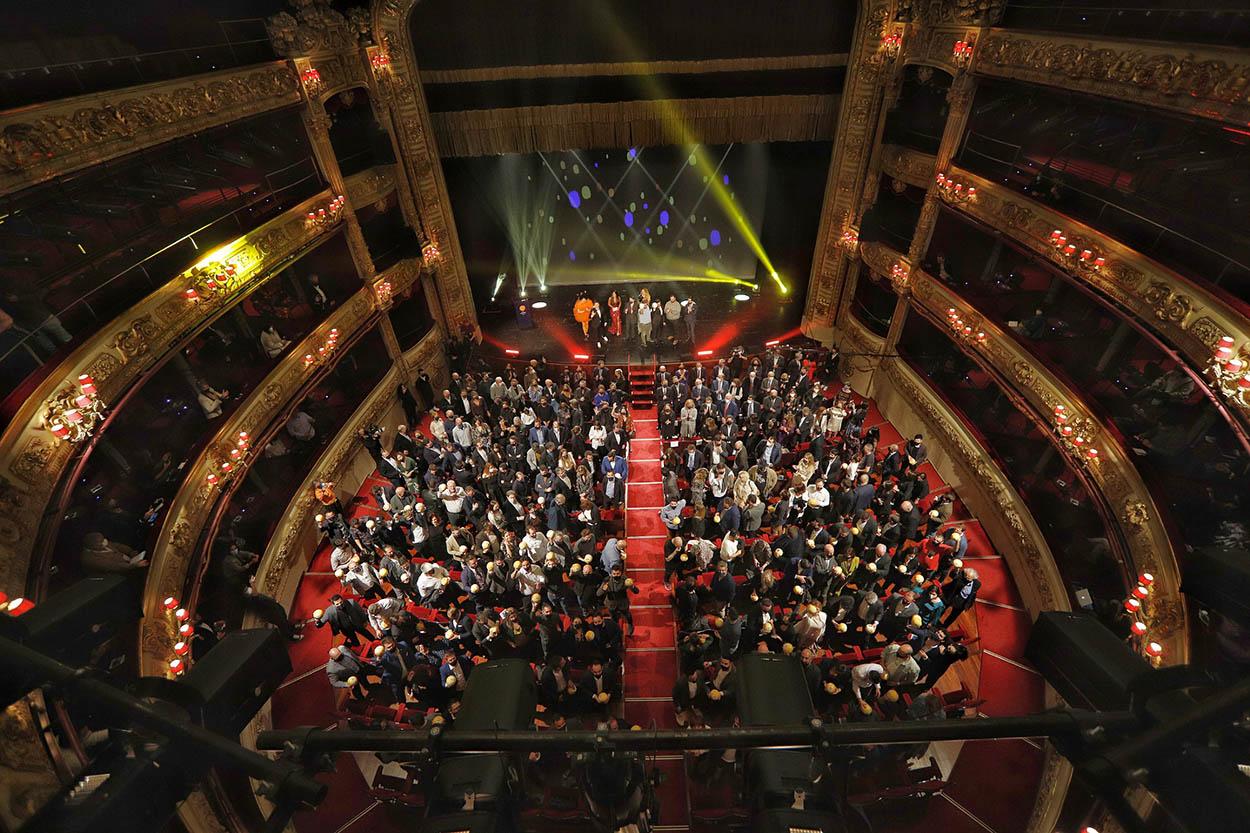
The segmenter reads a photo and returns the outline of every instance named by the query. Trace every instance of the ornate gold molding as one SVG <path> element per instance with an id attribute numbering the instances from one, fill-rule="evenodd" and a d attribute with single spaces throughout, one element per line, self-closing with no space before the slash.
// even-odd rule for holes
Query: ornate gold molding
<path id="1" fill-rule="evenodd" d="M 1033 407 L 1044 420 L 1060 405 L 1064 406 L 1074 424 L 1080 424 L 1088 444 L 1099 449 L 1099 460 L 1093 465 L 1073 460 L 1072 467 L 1089 472 L 1091 482 L 1099 489 L 1128 548 L 1126 570 L 1131 578 L 1145 571 L 1156 577 L 1143 619 L 1151 628 L 1151 638 L 1165 646 L 1168 663 L 1187 661 L 1188 639 L 1184 597 L 1180 591 L 1180 573 L 1177 558 L 1159 509 L 1126 449 L 1112 433 L 1102 429 L 1100 418 L 1076 390 L 1071 389 L 1011 335 L 980 315 L 978 310 L 944 284 L 917 267 L 911 273 L 912 300 L 938 322 L 945 321 L 949 309 L 955 309 L 962 318 L 987 336 L 983 341 L 953 341 L 976 360 L 996 370 L 997 376 Z M 864 244 L 865 259 L 887 260 L 899 254 L 877 243 Z M 1055 441 L 1056 449 L 1064 454 L 1063 446 Z M 885 248 L 885 256 L 871 251 Z"/>
<path id="2" fill-rule="evenodd" d="M 321 225 L 307 223 L 305 215 L 333 198 L 329 191 L 313 196 L 243 236 L 217 249 L 200 263 L 178 275 L 103 328 L 72 352 L 28 397 L 0 437 L 0 589 L 12 595 L 26 592 L 30 557 L 36 542 L 40 519 L 75 451 L 71 444 L 56 440 L 42 425 L 43 404 L 68 381 L 84 373 L 91 375 L 104 401 L 115 402 L 140 377 L 192 333 L 224 311 L 266 279 L 278 265 L 337 231 L 339 222 Z M 207 295 L 192 304 L 184 294 L 202 263 L 228 261 L 237 268 L 229 290 Z M 364 171 L 348 182 L 367 180 L 376 171 Z"/>
<path id="3" fill-rule="evenodd" d="M 1040 257 L 1125 307 L 1179 350 L 1194 369 L 1201 371 L 1207 366 L 1221 338 L 1229 335 L 1239 344 L 1250 342 L 1250 322 L 1213 293 L 1108 236 L 1001 185 L 961 169 L 952 169 L 952 174 L 978 189 L 976 200 L 961 203 L 954 207 L 1004 234 Z M 1082 263 L 1078 255 L 1067 255 L 1050 241 L 1053 230 L 1061 230 L 1077 253 L 1089 250 L 1091 255 Z M 1100 257 L 1104 262 L 1098 269 L 1093 266 Z M 1241 408 L 1242 417 L 1250 415 L 1250 410 Z"/>
<path id="4" fill-rule="evenodd" d="M 369 88 L 369 75 L 360 51 L 332 54 L 317 57 L 308 60 L 309 65 L 316 70 L 320 77 L 320 88 L 316 95 L 317 101 L 324 102 L 335 95 L 353 88 Z"/>
<path id="5" fill-rule="evenodd" d="M 936 171 L 936 161 L 933 155 L 892 144 L 883 144 L 881 154 L 881 171 L 888 176 L 912 186 L 928 189 L 933 184 Z"/>
<path id="6" fill-rule="evenodd" d="M 883 358 L 874 377 L 874 396 L 884 414 L 905 434 L 920 432 L 930 439 L 931 456 L 936 456 L 940 465 L 943 457 L 955 468 L 954 477 L 946 477 L 985 528 L 1007 562 L 1028 612 L 1034 616 L 1044 610 L 1068 610 L 1069 602 L 1056 562 L 1025 503 L 980 443 L 924 380 L 897 358 Z M 882 387 L 877 376 L 883 376 L 891 384 Z"/>
<path id="7" fill-rule="evenodd" d="M 391 114 L 390 121 L 398 148 L 401 167 L 419 216 L 422 244 L 429 253 L 427 264 L 435 271 L 440 305 L 445 319 L 442 323 L 449 329 L 477 326 L 476 310 L 456 229 L 427 104 L 421 84 L 408 23 L 415 0 L 372 0 L 372 29 L 375 39 L 389 54 L 391 70 L 380 81 L 377 88 Z"/>
<path id="8" fill-rule="evenodd" d="M 588 103 L 442 112 L 430 116 L 439 147 L 445 156 L 475 156 L 557 150 L 565 148 L 618 148 L 639 145 L 684 144 L 692 134 L 705 143 L 826 140 L 833 138 L 839 99 L 837 95 L 778 95 L 764 96 Z"/>
<path id="9" fill-rule="evenodd" d="M 973 58 L 972 71 L 981 75 L 1052 86 L 1242 125 L 1250 121 L 1250 64 L 1243 50 L 1138 41 L 1076 38 L 993 28 L 980 42 Z"/>
<path id="10" fill-rule="evenodd" d="M 361 172 L 347 179 L 345 186 L 349 205 L 355 212 L 365 206 L 383 199 L 396 189 L 395 165 L 381 165 Z"/>
<path id="11" fill-rule="evenodd" d="M 858 225 L 863 182 L 873 144 L 872 137 L 878 126 L 884 77 L 895 65 L 882 49 L 882 37 L 892 16 L 894 4 L 889 0 L 864 0 L 859 9 L 848 77 L 844 88 L 811 272 L 804 316 L 804 330 L 810 335 L 820 335 L 834 324 L 837 300 L 842 290 L 848 262 L 840 242 L 843 231 L 851 225 Z"/>
<path id="12" fill-rule="evenodd" d="M 141 673 L 156 675 L 168 673 L 175 631 L 172 619 L 162 610 L 161 601 L 170 596 L 182 598 L 202 530 L 224 492 L 223 483 L 209 483 L 209 475 L 219 475 L 223 459 L 220 449 L 233 445 L 240 431 L 247 431 L 256 441 L 281 417 L 301 390 L 321 371 L 318 363 L 305 363 L 305 354 L 315 353 L 332 329 L 337 329 L 343 341 L 350 341 L 352 336 L 374 318 L 375 310 L 370 287 L 363 287 L 333 313 L 297 347 L 292 348 L 231 416 L 222 421 L 213 439 L 192 463 L 184 469 L 184 480 L 169 505 L 150 561 L 144 593 L 144 618 L 141 624 Z M 262 451 L 257 441 L 250 459 L 234 467 L 232 484 L 245 476 L 249 461 Z"/>
<path id="13" fill-rule="evenodd" d="M 300 87 L 293 69 L 285 62 L 274 62 L 67 99 L 16 109 L 0 115 L 0 194 L 6 194 L 141 149 L 300 101 Z"/>

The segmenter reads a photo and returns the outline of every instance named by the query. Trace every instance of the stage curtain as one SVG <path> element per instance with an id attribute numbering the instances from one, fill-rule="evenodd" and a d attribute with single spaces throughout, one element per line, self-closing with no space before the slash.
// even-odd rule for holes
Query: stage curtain
<path id="1" fill-rule="evenodd" d="M 525 79 L 635 76 L 674 74 L 693 74 L 758 71 L 779 71 L 846 66 L 848 59 L 847 53 L 821 54 L 751 58 L 734 58 L 699 60 L 668 60 L 637 62 L 578 63 L 491 67 L 439 70 L 422 70 L 419 75 L 423 84 L 473 83 Z"/>
<path id="2" fill-rule="evenodd" d="M 604 149 L 682 144 L 692 140 L 707 144 L 738 142 L 812 141 L 833 139 L 838 113 L 839 95 L 799 95 L 593 103 L 435 113 L 431 117 L 441 156 L 475 156 L 569 149 Z"/>

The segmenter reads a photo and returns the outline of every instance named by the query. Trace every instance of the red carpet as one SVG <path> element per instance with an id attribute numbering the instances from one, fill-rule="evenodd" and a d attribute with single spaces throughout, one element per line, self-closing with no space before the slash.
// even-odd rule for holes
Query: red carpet
<path id="1" fill-rule="evenodd" d="M 638 462 L 631 459 L 629 465 L 629 483 L 653 483 L 658 484 L 661 480 L 661 466 L 658 460 L 650 462 Z"/>
<path id="2" fill-rule="evenodd" d="M 658 510 L 650 509 L 632 509 L 627 511 L 627 535 L 631 540 L 640 536 L 667 536 L 667 529 L 658 514 Z"/>
<path id="3" fill-rule="evenodd" d="M 635 635 L 625 640 L 624 709 L 628 719 L 639 725 L 673 727 L 672 687 L 677 675 L 677 661 L 674 617 L 657 573 L 648 572 L 636 577 L 641 592 L 632 599 Z M 654 508 L 628 508 L 625 514 L 625 529 L 629 544 L 631 568 L 662 566 L 664 538 L 667 531 Z M 635 439 L 629 445 L 629 507 L 657 506 L 663 501 L 660 485 L 634 485 L 640 482 L 660 481 L 660 439 Z M 666 776 L 658 789 L 660 808 L 658 824 L 690 826 L 689 790 L 685 774 L 684 756 L 678 753 L 665 756 L 655 764 Z M 640 420 L 654 417 L 654 408 L 645 411 L 633 410 L 637 437 L 653 436 L 655 423 Z M 654 462 L 636 462 L 640 459 L 657 458 Z M 663 536 L 642 539 L 637 536 Z"/>
<path id="4" fill-rule="evenodd" d="M 661 484 L 642 484 L 628 487 L 628 508 L 656 508 L 664 504 L 663 495 L 663 489 Z"/>

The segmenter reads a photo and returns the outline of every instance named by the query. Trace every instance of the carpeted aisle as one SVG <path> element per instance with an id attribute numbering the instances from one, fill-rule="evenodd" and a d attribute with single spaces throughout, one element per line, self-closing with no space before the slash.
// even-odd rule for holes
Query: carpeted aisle
<path id="1" fill-rule="evenodd" d="M 659 473 L 661 442 L 654 408 L 631 408 L 636 433 L 628 452 L 629 472 L 626 495 L 625 533 L 628 544 L 628 572 L 641 592 L 630 599 L 636 634 L 625 641 L 624 714 L 627 723 L 648 728 L 675 728 L 670 690 L 677 675 L 676 630 L 668 593 L 663 586 L 663 545 L 667 533 L 657 514 L 663 502 Z M 662 755 L 656 763 L 666 776 L 659 790 L 660 810 L 658 825 L 668 829 L 688 829 L 690 825 L 689 792 L 682 755 Z"/>

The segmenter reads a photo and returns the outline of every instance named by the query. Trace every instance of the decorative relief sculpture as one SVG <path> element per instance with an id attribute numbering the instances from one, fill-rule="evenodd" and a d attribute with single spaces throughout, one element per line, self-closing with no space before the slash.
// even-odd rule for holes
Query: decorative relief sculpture
<path id="1" fill-rule="evenodd" d="M 1250 108 L 1246 99 L 1250 91 L 1250 63 L 1229 50 L 1204 49 L 1204 54 L 1178 53 L 1173 46 L 1136 43 L 1130 45 L 1114 41 L 1076 41 L 1049 36 L 995 31 L 986 36 L 978 48 L 975 72 L 1053 85 L 1191 113 L 1204 117 L 1246 121 Z"/>
<path id="2" fill-rule="evenodd" d="M 268 18 L 265 24 L 271 43 L 278 54 L 291 58 L 327 52 L 353 52 L 358 46 L 372 43 L 368 12 L 363 9 L 351 9 L 346 17 L 331 7 L 329 0 L 288 0 L 295 13 L 281 12 Z"/>
<path id="3" fill-rule="evenodd" d="M 297 101 L 298 81 L 288 65 L 271 64 L 101 94 L 59 101 L 20 110 L 0 120 L 0 189 L 6 191 L 46 179 L 125 153 L 236 118 Z"/>

